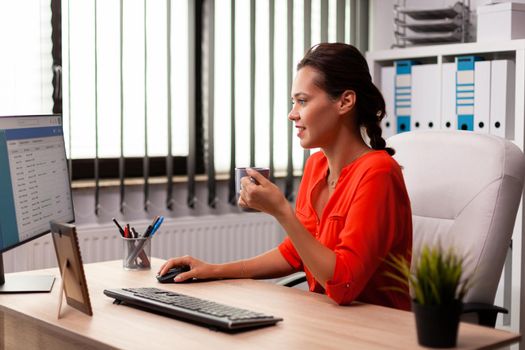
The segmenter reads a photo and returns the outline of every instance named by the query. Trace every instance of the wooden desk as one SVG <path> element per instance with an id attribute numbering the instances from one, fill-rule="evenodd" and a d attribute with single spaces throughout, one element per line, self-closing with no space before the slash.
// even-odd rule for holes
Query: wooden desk
<path id="1" fill-rule="evenodd" d="M 221 333 L 174 319 L 115 304 L 102 293 L 105 288 L 159 286 L 154 277 L 163 260 L 153 259 L 153 268 L 149 271 L 124 271 L 120 261 L 86 264 L 85 269 L 94 315 L 90 317 L 64 304 L 61 319 L 57 321 L 58 286 L 56 281 L 52 293 L 0 295 L 0 343 L 2 349 L 118 348 L 133 349 L 245 349 L 249 348 L 304 349 L 418 349 L 414 319 L 412 313 L 372 305 L 358 304 L 346 307 L 338 306 L 326 296 L 274 285 L 265 281 L 243 280 L 228 280 L 188 284 L 166 284 L 159 287 L 227 304 L 283 317 L 284 321 L 273 326 L 236 334 Z M 519 335 L 469 324 L 461 324 L 458 342 L 458 349 L 489 349 L 516 342 L 520 339 Z M 57 269 L 31 271 L 30 274 L 53 274 L 59 278 Z"/>

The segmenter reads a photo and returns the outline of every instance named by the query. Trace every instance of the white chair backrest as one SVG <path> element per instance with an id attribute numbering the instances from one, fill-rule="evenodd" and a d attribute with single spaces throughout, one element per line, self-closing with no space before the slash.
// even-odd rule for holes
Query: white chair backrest
<path id="1" fill-rule="evenodd" d="M 464 266 L 466 274 L 474 272 L 475 284 L 466 296 L 464 302 L 493 303 L 506 255 L 512 236 L 516 214 L 522 195 L 525 170 L 525 158 L 521 150 L 510 141 L 495 136 L 463 131 L 439 131 L 422 131 L 401 133 L 388 139 L 387 144 L 396 150 L 395 159 L 403 168 L 403 173 L 411 203 L 413 218 L 413 262 L 417 258 L 423 244 L 431 245 L 440 244 L 444 248 L 453 247 L 455 251 L 469 256 Z"/>

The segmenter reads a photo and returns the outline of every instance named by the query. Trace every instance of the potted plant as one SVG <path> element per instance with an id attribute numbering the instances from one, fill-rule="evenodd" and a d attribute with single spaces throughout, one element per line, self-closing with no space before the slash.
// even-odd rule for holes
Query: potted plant
<path id="1" fill-rule="evenodd" d="M 409 286 L 412 300 L 412 310 L 415 316 L 418 340 L 419 344 L 423 346 L 441 348 L 452 347 L 456 346 L 460 315 L 462 308 L 462 300 L 470 285 L 471 278 L 463 276 L 463 264 L 464 258 L 458 255 L 451 249 L 445 251 L 440 246 L 434 247 L 424 246 L 413 266 L 401 256 L 391 256 L 387 263 L 396 271 L 385 273 L 390 277 L 403 284 Z M 391 289 L 406 292 L 401 288 L 391 287 Z"/>

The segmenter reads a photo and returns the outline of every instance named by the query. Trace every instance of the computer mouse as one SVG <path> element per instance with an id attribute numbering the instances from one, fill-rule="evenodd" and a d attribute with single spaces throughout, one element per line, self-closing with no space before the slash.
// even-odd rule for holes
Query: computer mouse
<path id="1" fill-rule="evenodd" d="M 183 266 L 179 266 L 171 268 L 168 272 L 163 275 L 158 275 L 156 276 L 157 280 L 161 283 L 174 283 L 174 279 L 178 274 L 189 271 L 190 270 L 190 266 L 186 265 L 181 265 Z"/>

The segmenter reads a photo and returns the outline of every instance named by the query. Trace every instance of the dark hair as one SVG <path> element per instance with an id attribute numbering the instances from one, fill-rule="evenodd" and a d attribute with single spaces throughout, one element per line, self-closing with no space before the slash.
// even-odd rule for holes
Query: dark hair
<path id="1" fill-rule="evenodd" d="M 321 79 L 315 83 L 335 100 L 346 90 L 351 90 L 355 92 L 356 98 L 357 124 L 365 128 L 372 148 L 376 150 L 385 150 L 392 156 L 395 152 L 392 148 L 386 147 L 386 143 L 381 135 L 382 131 L 380 125 L 381 120 L 385 117 L 385 102 L 381 93 L 372 81 L 367 63 L 364 57 L 354 46 L 342 43 L 322 43 L 311 47 L 297 66 L 297 70 L 307 66 L 314 68 L 320 73 Z"/>

